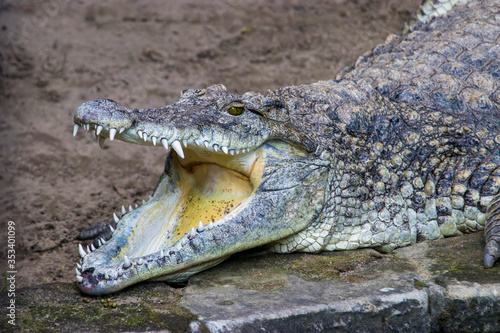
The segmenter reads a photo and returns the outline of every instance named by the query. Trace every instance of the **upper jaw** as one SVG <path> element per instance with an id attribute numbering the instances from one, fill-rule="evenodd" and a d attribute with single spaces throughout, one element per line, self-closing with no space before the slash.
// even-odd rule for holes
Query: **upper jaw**
<path id="1" fill-rule="evenodd" d="M 143 115 L 151 110 L 133 110 L 127 109 L 110 100 L 97 100 L 82 104 L 75 112 L 73 135 L 76 135 L 80 126 L 88 132 L 94 130 L 102 149 L 106 139 L 123 141 L 140 145 L 151 146 L 162 145 L 168 150 L 171 146 L 180 157 L 184 158 L 183 148 L 190 146 L 221 153 L 233 155 L 247 152 L 263 144 L 269 137 L 264 130 L 257 136 L 250 136 L 246 133 L 242 132 L 233 136 L 227 135 L 223 131 L 199 129 L 195 127 L 177 127 L 171 123 L 160 121 L 156 122 Z M 166 110 L 162 113 L 168 114 Z"/>

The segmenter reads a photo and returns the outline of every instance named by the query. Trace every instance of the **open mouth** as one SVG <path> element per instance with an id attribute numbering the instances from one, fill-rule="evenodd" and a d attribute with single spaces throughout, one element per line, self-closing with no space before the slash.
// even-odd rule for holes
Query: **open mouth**
<path id="1" fill-rule="evenodd" d="M 184 141 L 182 146 L 179 140 L 171 142 L 164 138 L 158 139 L 154 137 L 147 140 L 145 132 L 125 129 L 119 132 L 101 125 L 80 123 L 74 126 L 74 136 L 81 125 L 88 132 L 94 130 L 101 146 L 106 138 L 141 144 L 155 145 L 160 142 L 166 147 L 168 152 L 164 171 L 152 195 L 142 205 L 128 211 L 123 208 L 121 217 L 114 213 L 116 228 L 111 227 L 112 235 L 111 240 L 99 239 L 97 248 L 92 244 L 85 250 L 80 244 L 79 249 L 82 260 L 76 265 L 77 280 L 81 289 L 88 293 L 101 293 L 106 282 L 113 283 L 129 275 L 141 275 L 134 277 L 133 281 L 150 279 L 174 281 L 181 281 L 196 272 L 215 265 L 228 257 L 220 250 L 220 257 L 211 253 L 211 259 L 178 267 L 179 273 L 174 270 L 168 274 L 151 274 L 156 266 L 160 267 L 167 261 L 181 261 L 175 254 L 183 256 L 182 261 L 186 261 L 186 254 L 180 254 L 187 245 L 194 246 L 196 240 L 203 242 L 211 241 L 216 243 L 220 235 L 219 229 L 247 206 L 262 180 L 264 171 L 266 143 L 254 148 L 229 149 L 216 143 L 194 139 Z M 123 288 L 123 283 L 118 287 L 106 286 L 106 292 Z M 149 266 L 146 273 L 141 273 L 140 266 Z"/>

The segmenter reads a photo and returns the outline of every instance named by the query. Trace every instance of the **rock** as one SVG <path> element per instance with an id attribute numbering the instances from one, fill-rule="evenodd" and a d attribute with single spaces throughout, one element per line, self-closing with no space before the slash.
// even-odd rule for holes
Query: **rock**
<path id="1" fill-rule="evenodd" d="M 265 331 L 285 332 L 296 331 L 320 332 L 325 331 L 382 331 L 409 332 L 500 331 L 500 266 L 485 270 L 482 266 L 483 233 L 425 242 L 398 249 L 390 254 L 373 255 L 373 250 L 340 251 L 317 254 L 296 253 L 287 255 L 244 253 L 229 260 L 214 268 L 194 276 L 184 288 L 170 286 L 160 282 L 142 283 L 115 294 L 98 297 L 87 296 L 80 293 L 74 284 L 54 283 L 25 288 L 16 291 L 16 330 L 54 329 L 60 331 L 147 331 L 242 332 Z M 10 302 L 7 293 L 1 293 L 2 312 Z M 6 315 L 2 315 L 0 328 L 12 329 Z"/>

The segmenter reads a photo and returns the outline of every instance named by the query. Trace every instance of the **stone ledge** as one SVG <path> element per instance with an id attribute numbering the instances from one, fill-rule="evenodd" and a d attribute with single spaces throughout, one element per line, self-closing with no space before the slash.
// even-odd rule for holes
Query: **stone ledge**
<path id="1" fill-rule="evenodd" d="M 391 254 L 382 255 L 371 250 L 348 251 L 317 254 L 261 255 L 246 253 L 233 258 L 214 268 L 194 276 L 185 288 L 177 288 L 161 283 L 143 283 L 112 295 L 101 297 L 91 297 L 80 294 L 75 284 L 46 284 L 18 290 L 16 302 L 16 327 L 10 327 L 5 311 L 9 300 L 5 292 L 1 294 L 2 316 L 0 320 L 2 331 L 136 331 L 253 332 L 258 331 L 291 332 L 353 331 L 364 332 L 409 332 L 500 331 L 500 266 L 487 270 L 481 267 L 482 247 L 482 233 L 424 243 L 400 249 Z M 115 302 L 116 308 L 109 307 Z"/>

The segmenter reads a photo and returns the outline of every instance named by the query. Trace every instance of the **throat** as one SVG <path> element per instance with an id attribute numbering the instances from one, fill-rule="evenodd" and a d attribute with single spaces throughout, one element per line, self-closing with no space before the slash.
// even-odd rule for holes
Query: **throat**
<path id="1" fill-rule="evenodd" d="M 194 164 L 187 167 L 181 166 L 178 161 L 173 161 L 173 172 L 162 176 L 153 197 L 149 202 L 132 212 L 130 218 L 137 220 L 128 240 L 128 246 L 122 249 L 122 255 L 126 255 L 132 258 L 144 256 L 168 248 L 201 223 L 205 226 L 211 222 L 216 223 L 242 204 L 242 202 L 253 194 L 255 189 L 249 177 L 238 172 L 213 163 L 204 163 Z"/>

